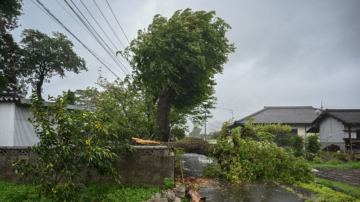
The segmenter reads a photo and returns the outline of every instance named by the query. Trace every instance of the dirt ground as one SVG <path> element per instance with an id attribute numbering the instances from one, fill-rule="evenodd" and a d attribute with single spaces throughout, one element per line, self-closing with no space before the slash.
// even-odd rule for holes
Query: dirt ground
<path id="1" fill-rule="evenodd" d="M 333 169 L 315 168 L 321 172 L 319 172 L 316 173 L 316 177 L 328 180 L 332 180 L 341 182 L 346 183 L 351 185 L 360 187 L 360 169 Z"/>

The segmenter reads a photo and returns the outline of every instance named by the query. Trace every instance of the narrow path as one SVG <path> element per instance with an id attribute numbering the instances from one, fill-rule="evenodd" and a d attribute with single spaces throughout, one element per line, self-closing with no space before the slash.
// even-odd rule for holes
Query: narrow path
<path id="1" fill-rule="evenodd" d="M 315 168 L 320 171 L 316 173 L 316 177 L 328 180 L 332 180 L 341 182 L 346 183 L 351 185 L 360 187 L 360 169 L 331 169 L 319 168 Z"/>

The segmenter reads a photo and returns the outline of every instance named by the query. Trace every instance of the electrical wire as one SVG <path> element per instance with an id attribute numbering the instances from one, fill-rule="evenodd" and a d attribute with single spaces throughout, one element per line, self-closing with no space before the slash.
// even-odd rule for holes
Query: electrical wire
<path id="1" fill-rule="evenodd" d="M 92 50 L 88 48 L 85 44 L 74 35 L 62 22 L 51 13 L 49 9 L 44 6 L 40 1 L 41 0 L 36 0 L 43 8 L 42 10 L 33 0 L 32 1 L 35 5 L 52 19 L 58 24 L 62 27 L 74 37 L 79 43 L 83 45 L 83 47 L 89 51 L 97 60 L 101 63 L 115 76 L 120 79 L 112 70 L 97 57 Z"/>
<path id="2" fill-rule="evenodd" d="M 87 29 L 82 26 L 84 25 L 82 25 L 68 12 L 58 1 L 58 0 L 55 1 L 64 9 L 62 10 L 64 10 L 72 17 L 77 24 L 79 24 L 79 26 L 83 28 L 88 34 L 91 34 L 87 31 L 89 30 L 85 30 Z"/>
<path id="3" fill-rule="evenodd" d="M 75 4 L 71 1 L 74 5 L 76 8 L 84 18 L 89 24 L 91 27 L 91 29 L 88 25 L 74 9 L 69 3 L 65 0 L 65 2 L 74 13 L 84 25 L 90 32 L 98 43 L 99 43 L 108 54 L 120 68 L 126 75 L 126 73 L 125 71 L 118 62 L 120 62 L 115 56 L 111 54 L 111 50 L 110 48 L 102 38 L 96 31 L 92 26 L 88 20 L 86 18 Z M 105 47 L 106 46 L 110 49 L 110 51 Z M 100 40 L 96 37 L 98 36 L 100 39 Z M 104 43 L 103 45 L 101 42 L 101 41 Z M 104 45 L 105 43 L 105 46 Z"/>
<path id="4" fill-rule="evenodd" d="M 79 23 L 79 27 L 80 26 L 91 36 L 92 36 L 90 32 L 84 27 L 65 9 L 58 1 L 58 0 L 55 1 L 64 9 L 62 10 L 65 10 L 77 23 L 78 25 Z M 105 62 L 110 66 L 119 72 L 123 74 L 122 72 L 121 72 L 112 65 L 97 54 L 94 52 L 95 55 Z M 38 5 L 33 2 L 36 5 L 41 9 Z M 45 12 L 44 10 L 43 12 Z"/>
<path id="5" fill-rule="evenodd" d="M 118 49 L 112 41 L 108 36 L 106 33 L 94 17 L 86 6 L 83 2 L 84 1 L 80 0 L 82 4 L 93 19 L 100 28 L 105 35 L 112 44 L 116 50 L 117 49 Z M 130 73 L 126 66 L 120 61 L 119 62 L 121 63 L 128 73 Z M 114 52 L 112 49 L 111 52 Z M 127 63 L 123 61 L 125 64 Z M 117 56 L 116 53 L 115 56 Z"/>
<path id="6" fill-rule="evenodd" d="M 120 40 L 117 35 L 114 31 L 110 24 L 109 23 L 106 18 L 97 4 L 95 0 L 93 0 L 99 10 L 104 18 L 111 29 L 116 37 L 117 37 L 118 41 L 120 42 L 124 49 L 125 49 L 125 47 Z"/>
<path id="7" fill-rule="evenodd" d="M 113 11 L 108 2 L 108 0 L 106 0 L 107 3 L 110 9 L 116 20 L 124 35 L 129 43 L 130 45 L 130 42 L 126 35 L 119 22 Z"/>

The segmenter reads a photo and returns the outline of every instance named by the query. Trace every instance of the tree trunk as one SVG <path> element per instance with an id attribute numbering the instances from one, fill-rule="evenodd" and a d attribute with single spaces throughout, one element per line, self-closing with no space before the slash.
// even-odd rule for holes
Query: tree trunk
<path id="1" fill-rule="evenodd" d="M 43 80 L 45 79 L 41 78 L 40 79 L 36 84 L 38 100 L 43 100 L 41 95 L 43 82 Z"/>
<path id="2" fill-rule="evenodd" d="M 169 91 L 164 91 L 163 95 L 159 100 L 158 104 L 157 117 L 156 123 L 157 127 L 156 130 L 156 134 L 159 140 L 165 142 L 167 142 L 169 137 L 170 129 L 169 119 L 171 103 L 170 100 L 170 95 Z"/>

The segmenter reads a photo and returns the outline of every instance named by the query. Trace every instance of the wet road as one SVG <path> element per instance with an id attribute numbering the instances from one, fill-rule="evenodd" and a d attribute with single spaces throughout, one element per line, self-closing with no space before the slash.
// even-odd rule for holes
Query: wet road
<path id="1" fill-rule="evenodd" d="M 255 181 L 240 183 L 233 183 L 223 180 L 216 178 L 213 183 L 203 185 L 199 187 L 199 195 L 207 197 L 206 201 L 223 202 L 294 202 L 304 201 L 307 199 L 300 199 L 297 195 L 290 192 L 271 182 L 265 181 Z M 206 156 L 197 154 L 184 154 L 180 156 L 182 165 L 185 172 L 187 176 L 201 176 L 203 171 L 203 167 L 206 163 L 211 162 Z"/>

